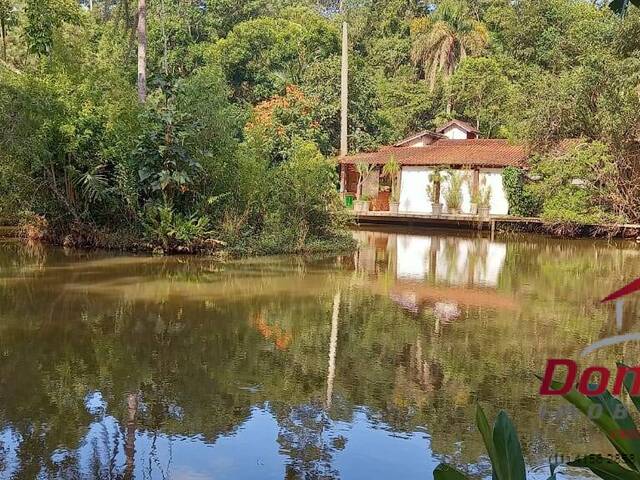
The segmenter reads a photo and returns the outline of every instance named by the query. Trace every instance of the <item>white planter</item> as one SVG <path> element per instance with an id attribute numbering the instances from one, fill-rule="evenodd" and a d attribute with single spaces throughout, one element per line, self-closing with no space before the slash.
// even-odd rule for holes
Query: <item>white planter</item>
<path id="1" fill-rule="evenodd" d="M 365 213 L 369 211 L 369 201 L 357 200 L 355 201 L 354 202 L 354 211 L 361 213 Z"/>

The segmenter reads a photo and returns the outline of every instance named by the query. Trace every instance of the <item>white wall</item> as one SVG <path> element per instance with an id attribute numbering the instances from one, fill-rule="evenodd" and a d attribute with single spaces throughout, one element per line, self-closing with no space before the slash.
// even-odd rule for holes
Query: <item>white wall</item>
<path id="1" fill-rule="evenodd" d="M 433 168 L 422 166 L 402 166 L 399 212 L 431 213 L 431 200 L 427 193 L 427 187 Z M 507 215 L 509 207 L 502 183 L 502 169 L 480 169 L 480 186 L 491 186 L 490 211 L 491 215 Z M 472 177 L 470 173 L 463 185 L 463 199 L 461 213 L 470 213 L 471 193 L 470 194 Z M 445 193 L 448 187 L 447 172 L 442 172 L 443 179 L 441 190 L 440 201 L 446 213 Z"/>
<path id="2" fill-rule="evenodd" d="M 427 188 L 433 168 L 421 166 L 402 166 L 399 212 L 431 213 L 431 199 L 427 194 Z M 461 213 L 470 213 L 472 173 L 464 171 L 468 178 L 463 184 L 462 195 L 463 199 L 461 207 Z M 441 184 L 440 201 L 443 206 L 443 211 L 446 212 L 446 207 L 445 194 L 448 188 L 448 172 L 442 172 L 443 179 Z M 488 182 L 492 181 L 491 177 L 488 177 Z"/>
<path id="3" fill-rule="evenodd" d="M 507 215 L 509 207 L 502 183 L 502 169 L 480 169 L 480 183 L 481 187 L 487 185 L 491 187 L 490 212 L 493 215 Z"/>
<path id="4" fill-rule="evenodd" d="M 454 125 L 453 125 L 451 126 L 450 126 L 442 132 L 444 135 L 450 139 L 467 139 L 467 132 L 464 130 Z"/>
<path id="5" fill-rule="evenodd" d="M 428 167 L 420 166 L 402 166 L 399 212 L 431 213 L 431 203 L 426 190 L 430 175 L 433 169 Z"/>

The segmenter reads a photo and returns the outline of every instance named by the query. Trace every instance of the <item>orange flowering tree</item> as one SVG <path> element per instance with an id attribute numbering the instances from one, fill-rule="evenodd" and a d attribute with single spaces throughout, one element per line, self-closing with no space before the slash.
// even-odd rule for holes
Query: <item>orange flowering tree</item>
<path id="1" fill-rule="evenodd" d="M 261 144 L 264 152 L 268 155 L 272 163 L 279 163 L 289 158 L 294 139 L 311 141 L 317 145 L 322 152 L 327 153 L 330 149 L 328 134 L 322 128 L 315 114 L 317 104 L 316 100 L 305 95 L 297 85 L 288 85 L 284 95 L 277 95 L 256 105 L 249 121 L 245 127 L 245 136 Z"/>

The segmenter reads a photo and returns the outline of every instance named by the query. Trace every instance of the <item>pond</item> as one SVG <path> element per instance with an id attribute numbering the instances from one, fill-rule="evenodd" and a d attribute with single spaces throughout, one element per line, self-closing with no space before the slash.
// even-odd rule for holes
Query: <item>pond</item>
<path id="1" fill-rule="evenodd" d="M 507 411 L 518 428 L 531 476 L 547 478 L 548 456 L 611 452 L 606 440 L 580 415 L 564 408 L 562 399 L 540 397 L 536 373 L 542 373 L 547 358 L 578 358 L 583 347 L 616 333 L 615 307 L 598 301 L 640 273 L 640 251 L 635 244 L 587 240 L 560 240 L 530 236 L 487 236 L 441 232 L 355 230 L 361 248 L 354 254 L 337 256 L 256 258 L 221 263 L 205 258 L 132 256 L 68 251 L 6 241 L 0 244 L 0 478 L 91 478 L 256 479 L 375 478 L 430 479 L 436 464 L 445 460 L 480 478 L 490 478 L 490 467 L 474 419 L 478 401 L 492 419 L 500 408 Z M 613 366 L 620 357 L 636 365 L 640 348 L 632 342 L 596 351 L 586 360 L 591 364 Z M 637 320 L 637 302 L 627 301 L 623 330 L 632 331 Z"/>

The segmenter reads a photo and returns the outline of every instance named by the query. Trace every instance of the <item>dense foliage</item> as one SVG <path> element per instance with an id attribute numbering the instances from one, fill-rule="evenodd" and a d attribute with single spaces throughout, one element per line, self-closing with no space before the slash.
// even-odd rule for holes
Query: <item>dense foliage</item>
<path id="1" fill-rule="evenodd" d="M 127 238 L 143 238 L 166 249 L 185 242 L 217 237 L 240 251 L 297 251 L 339 235 L 342 225 L 334 169 L 330 161 L 339 144 L 340 21 L 336 2 L 258 0 L 239 6 L 223 0 L 148 0 L 147 5 L 147 100 L 141 104 L 136 97 L 136 3 L 129 0 L 1 0 L 2 55 L 0 75 L 0 218 L 47 226 L 50 236 L 73 243 L 116 245 Z M 640 122 L 640 12 L 633 6 L 621 17 L 601 3 L 578 0 L 494 0 L 386 1 L 344 2 L 350 31 L 349 120 L 349 150 L 368 150 L 454 117 L 474 122 L 484 134 L 528 143 L 535 154 L 541 183 L 531 187 L 544 217 L 554 222 L 577 223 L 612 220 L 639 221 L 638 126 Z M 581 150 L 564 149 L 568 138 L 581 140 Z M 588 186 L 576 185 L 574 174 Z"/>
<path id="2" fill-rule="evenodd" d="M 523 169 L 515 167 L 508 167 L 503 170 L 502 179 L 506 197 L 509 203 L 509 214 L 520 216 L 536 216 L 539 212 L 539 204 L 538 197 L 533 194 L 527 187 L 527 180 L 526 173 Z"/>

